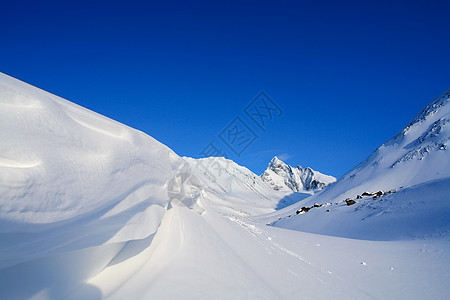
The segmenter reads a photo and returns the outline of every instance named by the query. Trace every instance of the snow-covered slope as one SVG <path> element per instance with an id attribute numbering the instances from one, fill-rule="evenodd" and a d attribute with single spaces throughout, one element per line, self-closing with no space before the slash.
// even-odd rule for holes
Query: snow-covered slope
<path id="1" fill-rule="evenodd" d="M 450 90 L 447 90 L 429 104 L 413 119 L 411 123 L 398 134 L 380 147 L 366 160 L 343 177 L 340 181 L 349 182 L 352 186 L 367 187 L 373 189 L 392 189 L 410 186 L 432 180 L 450 177 L 450 153 L 449 149 L 450 143 Z"/>
<path id="2" fill-rule="evenodd" d="M 262 214 L 271 212 L 275 209 L 279 209 L 310 196 L 310 193 L 294 193 L 290 190 L 284 191 L 276 191 L 272 189 L 258 176 L 248 169 L 235 163 L 234 161 L 226 159 L 222 157 L 213 157 L 198 159 L 184 157 L 191 167 L 190 174 L 198 179 L 202 183 L 208 199 L 207 204 L 224 213 L 228 213 L 245 216 Z"/>
<path id="3" fill-rule="evenodd" d="M 43 298 L 61 298 L 106 267 L 124 262 L 128 266 L 129 259 L 150 246 L 162 220 L 169 210 L 179 210 L 182 215 L 191 208 L 198 213 L 205 214 L 205 208 L 216 209 L 220 215 L 253 215 L 272 211 L 292 193 L 277 193 L 264 184 L 258 176 L 228 160 L 213 158 L 198 160 L 178 157 L 174 152 L 149 136 L 61 98 L 0 73 L 0 299 Z M 207 173 L 198 162 L 217 162 L 221 167 L 208 166 Z M 173 227 L 168 230 L 182 235 L 193 234 Z M 167 239 L 163 230 L 158 236 L 163 240 Z"/>
<path id="4" fill-rule="evenodd" d="M 275 156 L 269 164 L 266 170 L 261 176 L 262 180 L 271 186 L 273 190 L 302 192 L 313 192 L 311 191 L 322 189 L 328 185 L 336 181 L 337 180 L 333 176 L 325 175 L 308 167 L 304 168 L 298 166 L 295 168 L 286 164 Z"/>
<path id="5" fill-rule="evenodd" d="M 447 234 L 450 229 L 450 200 L 448 187 L 450 186 L 450 152 L 449 148 L 450 130 L 450 90 L 441 95 L 424 108 L 401 132 L 380 147 L 367 159 L 322 193 L 299 203 L 283 214 L 282 219 L 273 223 L 277 226 L 311 232 L 357 238 L 374 239 L 393 239 L 414 237 L 433 234 Z M 315 202 L 322 207 L 314 207 Z"/>
<path id="6" fill-rule="evenodd" d="M 149 136 L 0 73 L 0 299 L 335 299 L 446 299 L 449 293 L 448 274 L 450 247 L 447 236 L 441 234 L 429 235 L 429 224 L 424 227 L 425 240 L 383 242 L 347 239 L 283 229 L 265 224 L 289 214 L 293 207 L 277 210 L 294 201 L 306 198 L 302 203 L 311 203 L 326 193 L 341 183 L 336 183 L 315 196 L 289 191 L 275 191 L 249 170 L 223 158 L 192 159 L 179 157 L 169 149 Z M 432 214 L 436 220 L 435 225 L 448 220 L 443 203 L 448 197 L 448 178 L 436 178 L 380 197 L 387 204 L 383 211 L 405 234 L 418 231 L 402 221 L 414 217 L 423 222 L 429 221 Z M 334 221 L 344 226 L 336 235 L 361 234 L 354 228 L 349 228 L 345 218 L 355 219 L 355 214 L 341 203 L 333 206 Z M 329 228 L 320 212 L 332 206 L 312 208 L 305 216 L 316 214 L 318 219 L 311 218 L 311 227 Z M 418 211 L 417 201 L 398 201 L 411 198 L 435 200 L 433 207 L 425 201 Z M 366 203 L 367 210 L 376 211 L 370 205 L 378 203 L 365 196 L 358 204 Z M 408 210 L 408 202 L 413 203 L 414 210 Z M 374 222 L 372 228 L 378 229 L 380 223 Z"/>
<path id="7" fill-rule="evenodd" d="M 144 238 L 155 232 L 159 225 L 169 200 L 165 186 L 177 170 L 185 163 L 171 150 L 147 135 L 46 92 L 0 73 L 0 264 L 0 268 L 34 258 L 65 251 Z"/>

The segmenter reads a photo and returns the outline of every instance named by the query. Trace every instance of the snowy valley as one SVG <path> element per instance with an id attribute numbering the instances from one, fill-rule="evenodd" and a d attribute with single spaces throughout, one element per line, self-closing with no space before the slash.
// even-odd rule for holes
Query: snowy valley
<path id="1" fill-rule="evenodd" d="M 435 99 L 402 131 L 377 149 L 363 162 L 338 180 L 309 168 L 291 167 L 275 157 L 261 177 L 230 160 L 213 157 L 198 159 L 182 157 L 148 135 L 6 75 L 0 74 L 0 299 L 447 299 L 450 292 L 450 132 L 450 89 Z"/>

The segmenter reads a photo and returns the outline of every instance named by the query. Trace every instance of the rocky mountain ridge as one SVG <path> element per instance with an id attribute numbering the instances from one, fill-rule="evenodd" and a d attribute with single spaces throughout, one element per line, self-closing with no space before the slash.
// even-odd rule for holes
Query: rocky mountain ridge
<path id="1" fill-rule="evenodd" d="M 301 192 L 311 192 L 315 190 L 319 190 L 338 180 L 335 177 L 323 174 L 308 167 L 302 168 L 301 166 L 293 167 L 285 163 L 275 156 L 271 161 L 265 171 L 261 176 L 262 180 L 265 182 L 275 190 Z"/>

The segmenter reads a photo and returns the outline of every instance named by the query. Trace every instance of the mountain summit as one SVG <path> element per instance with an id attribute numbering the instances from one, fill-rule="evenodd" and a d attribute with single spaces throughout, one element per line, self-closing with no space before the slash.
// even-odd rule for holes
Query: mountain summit
<path id="1" fill-rule="evenodd" d="M 323 174 L 308 167 L 303 169 L 301 166 L 293 167 L 288 165 L 275 156 L 271 161 L 265 171 L 260 177 L 275 190 L 301 192 L 306 192 L 321 189 L 336 181 L 335 177 Z"/>

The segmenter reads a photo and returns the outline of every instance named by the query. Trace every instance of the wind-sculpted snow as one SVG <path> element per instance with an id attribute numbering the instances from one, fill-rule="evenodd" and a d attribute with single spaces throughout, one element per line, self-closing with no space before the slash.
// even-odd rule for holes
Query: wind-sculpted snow
<path id="1" fill-rule="evenodd" d="M 0 268 L 53 253 L 148 237 L 157 230 L 169 199 L 166 188 L 167 184 L 185 162 L 169 149 L 149 136 L 65 100 L 0 73 Z"/>
<path id="2" fill-rule="evenodd" d="M 248 169 L 224 158 L 181 158 L 165 146 L 145 134 L 0 73 L 0 299 L 345 299 L 447 299 L 450 292 L 448 282 L 448 265 L 450 254 L 448 239 L 449 216 L 448 135 L 448 105 L 436 104 L 437 111 L 428 109 L 418 121 L 375 152 L 369 159 L 338 182 L 311 196 L 312 192 L 294 193 L 291 189 L 277 191 Z M 302 171 L 301 186 L 316 189 L 326 176 L 307 168 Z M 427 153 L 419 157 L 406 153 L 433 145 Z M 403 157 L 408 158 L 391 167 L 393 163 Z"/>
<path id="3" fill-rule="evenodd" d="M 167 187 L 168 191 L 168 195 L 170 202 L 170 206 L 175 205 L 188 208 L 193 209 L 200 213 L 204 213 L 204 208 L 202 207 L 201 200 L 205 196 L 205 192 L 203 186 L 202 181 L 193 174 L 189 164 L 182 164 L 182 167 L 169 182 Z"/>

